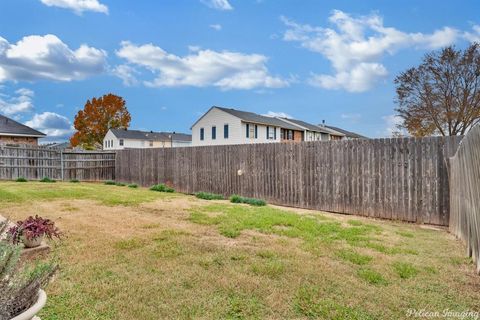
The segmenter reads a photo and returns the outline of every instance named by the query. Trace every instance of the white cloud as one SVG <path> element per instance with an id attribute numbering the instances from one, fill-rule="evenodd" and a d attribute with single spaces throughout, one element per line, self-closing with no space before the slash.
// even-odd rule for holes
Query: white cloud
<path id="1" fill-rule="evenodd" d="M 44 4 L 48 6 L 61 7 L 59 8 L 69 9 L 73 11 L 79 15 L 86 11 L 90 11 L 108 14 L 108 8 L 106 5 L 102 4 L 97 0 L 39 0 Z"/>
<path id="2" fill-rule="evenodd" d="M 46 134 L 49 140 L 64 140 L 70 137 L 70 135 L 75 131 L 69 119 L 63 116 L 56 113 L 50 112 L 44 112 L 40 114 L 35 114 L 32 119 L 24 123 L 28 126 L 38 130 Z"/>
<path id="3" fill-rule="evenodd" d="M 227 1 L 229 0 L 202 0 L 200 1 L 211 8 L 224 11 L 231 10 L 233 10 L 233 8 L 229 2 Z"/>
<path id="4" fill-rule="evenodd" d="M 382 118 L 385 123 L 385 130 L 383 134 L 388 137 L 404 136 L 408 136 L 408 132 L 404 129 L 399 128 L 399 124 L 400 126 L 403 122 L 403 120 L 400 116 L 396 115 L 389 115 L 387 116 L 383 116 Z"/>
<path id="5" fill-rule="evenodd" d="M 404 32 L 391 27 L 384 26 L 382 17 L 376 14 L 372 14 L 368 16 L 355 17 L 338 10 L 334 10 L 328 19 L 332 27 L 318 27 L 305 24 L 299 24 L 284 17 L 280 17 L 287 27 L 282 38 L 286 41 L 298 42 L 304 48 L 321 54 L 330 61 L 335 73 L 332 75 L 314 74 L 309 82 L 313 85 L 328 89 L 342 89 L 352 92 L 360 92 L 368 90 L 389 73 L 380 60 L 387 54 L 392 55 L 401 49 L 411 47 L 419 49 L 436 49 L 454 43 L 460 34 L 456 29 L 445 27 L 429 34 Z"/>
<path id="6" fill-rule="evenodd" d="M 33 111 L 34 107 L 33 100 L 34 92 L 26 88 L 22 88 L 15 91 L 16 96 L 12 96 L 4 94 L 0 94 L 0 113 L 9 116 L 17 116 L 20 114 L 29 112 Z"/>
<path id="7" fill-rule="evenodd" d="M 128 65 L 118 65 L 112 71 L 114 75 L 120 78 L 125 86 L 130 86 L 137 85 L 139 82 L 135 75 L 139 73 L 137 70 L 132 67 Z"/>
<path id="8" fill-rule="evenodd" d="M 211 28 L 217 31 L 221 31 L 222 29 L 222 25 L 218 24 L 211 24 L 210 27 Z"/>
<path id="9" fill-rule="evenodd" d="M 480 43 L 480 25 L 473 25 L 472 28 L 472 32 L 464 32 L 463 36 L 464 36 L 465 39 L 471 42 L 476 42 Z"/>
<path id="10" fill-rule="evenodd" d="M 265 114 L 263 114 L 264 116 L 273 117 L 292 118 L 293 118 L 292 116 L 284 112 L 279 112 L 269 111 Z"/>
<path id="11" fill-rule="evenodd" d="M 341 113 L 341 118 L 352 122 L 353 123 L 357 123 L 362 117 L 362 115 L 358 113 L 343 113 L 342 115 Z"/>
<path id="12" fill-rule="evenodd" d="M 237 52 L 225 51 L 218 52 L 206 49 L 200 49 L 182 57 L 167 52 L 160 47 L 149 44 L 138 46 L 129 42 L 121 42 L 121 48 L 115 53 L 120 57 L 126 60 L 129 64 L 142 67 L 154 73 L 155 77 L 152 81 L 144 81 L 145 85 L 152 87 L 166 87 L 185 86 L 204 87 L 211 86 L 218 87 L 224 90 L 235 89 L 274 88 L 289 86 L 289 81 L 269 74 L 266 64 L 268 58 L 259 54 L 246 54 Z"/>
<path id="13" fill-rule="evenodd" d="M 48 34 L 44 36 L 33 35 L 24 37 L 15 44 L 11 44 L 5 39 L 0 36 L 0 83 L 4 81 L 18 81 L 20 80 L 31 81 L 42 79 L 61 81 L 67 81 L 83 79 L 89 76 L 101 73 L 104 71 L 106 63 L 106 53 L 102 50 L 97 49 L 86 45 L 82 45 L 76 50 L 72 50 L 55 35 Z"/>

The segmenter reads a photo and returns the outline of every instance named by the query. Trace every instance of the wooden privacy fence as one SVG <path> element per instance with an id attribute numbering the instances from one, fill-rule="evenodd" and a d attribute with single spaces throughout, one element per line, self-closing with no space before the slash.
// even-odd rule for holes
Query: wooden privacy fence
<path id="1" fill-rule="evenodd" d="M 12 180 L 23 177 L 29 180 L 38 180 L 47 177 L 57 180 L 67 180 L 76 179 L 84 181 L 94 181 L 111 180 L 115 179 L 115 153 L 110 152 L 78 151 L 62 151 L 44 147 L 26 146 L 18 146 L 0 145 L 0 179 L 5 180 Z"/>
<path id="2" fill-rule="evenodd" d="M 432 137 L 423 139 L 410 138 L 291 143 L 279 143 L 163 149 L 138 149 L 117 151 L 116 174 L 117 181 L 136 183 L 147 186 L 157 183 L 169 183 L 179 191 L 189 193 L 204 191 L 229 195 L 234 194 L 265 199 L 274 204 L 397 220 L 426 223 L 447 226 L 449 221 L 449 188 L 447 172 L 447 161 L 455 152 L 461 137 Z"/>
<path id="3" fill-rule="evenodd" d="M 480 241 L 480 125 L 477 125 L 470 130 L 461 143 L 455 156 L 450 159 L 451 168 L 450 173 L 450 186 L 451 190 L 450 213 L 450 223 L 449 227 L 450 231 L 466 243 L 468 255 L 475 261 L 477 273 L 480 273 L 480 249 L 479 245 Z"/>

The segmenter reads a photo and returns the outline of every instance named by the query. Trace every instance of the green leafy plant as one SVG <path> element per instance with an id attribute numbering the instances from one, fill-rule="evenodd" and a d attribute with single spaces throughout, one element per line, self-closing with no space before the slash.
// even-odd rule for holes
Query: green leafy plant
<path id="1" fill-rule="evenodd" d="M 110 180 L 108 180 L 103 183 L 106 185 L 115 185 L 116 183 L 117 182 Z"/>
<path id="2" fill-rule="evenodd" d="M 252 198 L 242 197 L 238 195 L 233 195 L 230 197 L 230 201 L 233 203 L 242 203 L 249 204 L 253 206 L 264 206 L 267 204 L 265 200 L 258 199 Z"/>
<path id="3" fill-rule="evenodd" d="M 9 237 L 14 244 L 18 244 L 22 241 L 22 237 L 31 240 L 36 238 L 45 236 L 50 239 L 54 237 L 59 238 L 61 237 L 61 232 L 55 225 L 53 221 L 49 219 L 45 219 L 36 215 L 35 217 L 31 216 L 24 220 L 18 222 L 8 230 Z"/>
<path id="4" fill-rule="evenodd" d="M 131 188 L 138 188 L 138 185 L 136 184 L 129 184 L 128 187 Z"/>
<path id="5" fill-rule="evenodd" d="M 48 177 L 45 177 L 41 179 L 40 182 L 45 183 L 55 183 L 56 181 Z"/>
<path id="6" fill-rule="evenodd" d="M 0 241 L 0 319 L 10 319 L 19 315 L 38 301 L 39 289 L 45 287 L 53 276 L 58 267 L 54 261 L 20 263 L 20 257 L 21 247 L 6 241 Z M 4 237 L 5 233 L 8 228 L 8 221 L 0 222 L 0 240 Z"/>
<path id="7" fill-rule="evenodd" d="M 79 183 L 81 182 L 77 179 L 72 179 L 71 178 L 70 183 Z"/>
<path id="8" fill-rule="evenodd" d="M 150 186 L 150 190 L 158 192 L 163 192 L 172 193 L 176 191 L 174 189 L 169 187 L 164 184 L 158 184 L 157 185 L 153 185 L 151 188 Z"/>
<path id="9" fill-rule="evenodd" d="M 23 177 L 20 177 L 16 179 L 16 182 L 27 182 L 28 180 L 27 179 Z"/>
<path id="10" fill-rule="evenodd" d="M 223 195 L 211 193 L 205 192 L 200 192 L 195 194 L 197 198 L 207 200 L 224 200 L 225 198 Z"/>
<path id="11" fill-rule="evenodd" d="M 114 184 L 117 186 L 126 186 L 126 184 L 125 183 L 117 182 Z"/>

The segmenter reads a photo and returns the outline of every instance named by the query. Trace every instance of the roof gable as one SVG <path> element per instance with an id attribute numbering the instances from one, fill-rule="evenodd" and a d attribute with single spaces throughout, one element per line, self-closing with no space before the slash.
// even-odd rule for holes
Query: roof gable
<path id="1" fill-rule="evenodd" d="M 9 118 L 2 115 L 0 115 L 0 134 L 7 135 L 9 134 L 14 135 L 26 136 L 37 137 L 43 137 L 47 135 L 43 133 Z"/>

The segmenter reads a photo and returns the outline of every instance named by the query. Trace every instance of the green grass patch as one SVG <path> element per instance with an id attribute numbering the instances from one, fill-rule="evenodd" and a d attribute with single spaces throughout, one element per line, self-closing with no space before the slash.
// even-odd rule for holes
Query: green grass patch
<path id="1" fill-rule="evenodd" d="M 139 187 L 138 186 L 137 184 L 129 184 L 128 187 L 131 188 L 135 189 Z"/>
<path id="2" fill-rule="evenodd" d="M 223 195 L 211 193 L 205 192 L 198 192 L 200 193 L 196 193 L 195 196 L 200 199 L 209 200 L 224 200 L 225 198 Z"/>
<path id="3" fill-rule="evenodd" d="M 235 203 L 241 203 L 248 204 L 254 206 L 266 206 L 266 201 L 264 200 L 252 198 L 243 197 L 238 195 L 232 195 L 230 198 L 230 202 Z"/>
<path id="4" fill-rule="evenodd" d="M 111 186 L 93 183 L 71 183 L 67 182 L 49 183 L 48 185 L 43 182 L 41 187 L 39 182 L 15 183 L 17 182 L 4 182 L 0 184 L 0 208 L 12 203 L 30 203 L 34 201 L 45 201 L 65 199 L 68 200 L 77 200 L 81 199 L 97 201 L 104 205 L 113 206 L 121 205 L 128 206 L 132 206 L 160 199 L 166 198 L 167 194 L 157 193 L 150 192 L 148 189 L 133 190 L 128 188 L 118 188 L 115 192 L 111 192 Z M 174 198 L 181 196 L 176 194 L 168 194 L 168 197 Z"/>
<path id="5" fill-rule="evenodd" d="M 116 185 L 116 182 L 111 180 L 108 180 L 103 182 L 105 183 L 103 184 L 108 185 Z"/>
<path id="6" fill-rule="evenodd" d="M 333 300 L 324 297 L 322 291 L 319 287 L 312 285 L 302 285 L 296 292 L 293 302 L 293 307 L 298 315 L 312 319 L 359 319 L 366 320 L 375 319 L 359 307 L 345 306 Z"/>
<path id="7" fill-rule="evenodd" d="M 411 263 L 405 262 L 394 262 L 393 267 L 394 271 L 398 274 L 400 278 L 404 279 L 408 279 L 413 277 L 417 275 L 418 273 L 418 269 L 414 267 Z"/>
<path id="8" fill-rule="evenodd" d="M 227 237 L 234 238 L 238 237 L 243 230 L 253 230 L 268 234 L 275 234 L 295 238 L 299 238 L 312 243 L 312 247 L 318 247 L 317 241 L 327 242 L 338 241 L 345 241 L 349 242 L 360 241 L 366 242 L 370 240 L 372 235 L 374 235 L 378 227 L 373 228 L 366 225 L 350 227 L 344 226 L 339 222 L 332 219 L 328 219 L 323 216 L 310 216 L 300 215 L 292 212 L 270 207 L 251 207 L 217 204 L 192 209 L 190 216 L 190 221 L 200 224 L 217 226 L 220 233 Z"/>
<path id="9" fill-rule="evenodd" d="M 350 249 L 344 249 L 337 252 L 337 256 L 344 260 L 352 263 L 358 265 L 364 265 L 369 263 L 373 259 L 371 256 L 359 254 L 359 253 Z"/>
<path id="10" fill-rule="evenodd" d="M 41 179 L 40 182 L 45 183 L 55 183 L 56 181 L 52 179 L 49 178 L 49 177 L 45 177 Z"/>
<path id="11" fill-rule="evenodd" d="M 357 274 L 360 278 L 373 285 L 387 285 L 388 283 L 384 277 L 379 273 L 369 268 L 362 268 L 357 271 Z"/>
<path id="12" fill-rule="evenodd" d="M 412 232 L 400 230 L 395 232 L 397 233 L 397 234 L 403 237 L 408 238 L 413 238 L 414 236 L 414 234 Z"/>
<path id="13" fill-rule="evenodd" d="M 81 182 L 77 179 L 72 179 L 68 182 L 73 183 L 79 183 Z"/>
<path id="14" fill-rule="evenodd" d="M 151 191 L 161 192 L 172 193 L 176 191 L 173 188 L 169 187 L 164 184 L 156 184 L 158 185 L 154 185 L 151 187 L 150 188 Z"/>
<path id="15" fill-rule="evenodd" d="M 125 250 L 129 250 L 141 248 L 144 246 L 144 242 L 141 240 L 136 238 L 132 238 L 132 239 L 121 240 L 116 242 L 115 244 L 115 248 Z"/>

